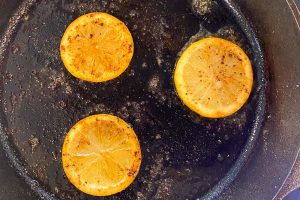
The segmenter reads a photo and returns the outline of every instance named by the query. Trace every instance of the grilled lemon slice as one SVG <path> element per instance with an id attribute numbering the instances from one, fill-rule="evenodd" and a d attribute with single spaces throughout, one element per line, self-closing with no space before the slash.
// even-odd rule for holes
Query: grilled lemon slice
<path id="1" fill-rule="evenodd" d="M 74 76 L 80 79 L 92 82 L 101 82 L 113 79 L 117 77 L 124 72 L 129 65 L 133 55 L 134 45 L 132 36 L 125 24 L 118 19 L 108 14 L 100 12 L 86 14 L 78 18 L 69 25 L 62 38 L 60 46 L 60 52 L 63 63 L 69 72 Z"/>
<path id="2" fill-rule="evenodd" d="M 195 112 L 202 116 L 210 118 L 220 118 L 228 116 L 239 110 L 245 103 L 249 97 L 253 83 L 253 75 L 251 63 L 248 57 L 242 49 L 233 43 L 223 39 L 217 38 L 206 38 L 193 43 L 183 52 L 176 65 L 174 76 L 174 82 L 178 95 L 185 105 Z"/>
<path id="3" fill-rule="evenodd" d="M 63 168 L 67 177 L 73 185 L 83 192 L 96 196 L 105 196 L 117 193 L 128 187 L 134 180 L 138 173 L 141 162 L 141 152 L 139 142 L 135 133 L 131 127 L 123 120 L 115 116 L 104 114 L 100 114 L 90 116 L 79 121 L 72 127 L 65 138 L 62 150 L 62 158 Z"/>

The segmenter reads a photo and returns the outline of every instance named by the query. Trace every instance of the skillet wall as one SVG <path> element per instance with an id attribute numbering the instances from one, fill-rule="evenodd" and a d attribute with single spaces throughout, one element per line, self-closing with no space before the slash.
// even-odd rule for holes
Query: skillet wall
<path id="1" fill-rule="evenodd" d="M 300 145 L 300 55 L 300 32 L 292 13 L 286 1 L 272 0 L 237 0 L 245 16 L 252 21 L 263 46 L 265 53 L 266 63 L 269 73 L 270 84 L 269 93 L 269 99 L 267 111 L 267 118 L 258 143 L 253 153 L 252 157 L 246 165 L 241 171 L 239 176 L 227 191 L 223 195 L 221 199 L 255 199 L 272 199 L 280 188 L 288 174 L 297 156 Z"/>
<path id="2" fill-rule="evenodd" d="M 7 159 L 4 152 L 3 151 L 1 146 L 0 155 L 0 199 L 15 200 L 30 200 L 34 199 L 31 193 L 32 193 L 28 186 L 24 181 L 19 178 L 14 169 L 14 168 L 10 167 L 6 159 Z"/>
<path id="3" fill-rule="evenodd" d="M 18 176 L 14 169 L 15 168 L 10 167 L 2 147 L 0 146 L 0 199 L 13 200 L 30 200 L 38 198 L 32 195 L 34 195 L 27 184 Z M 9 17 L 17 7 L 21 1 L 19 0 L 11 0 L 7 1 L 3 0 L 0 0 L 0 36 L 4 30 L 4 28 L 8 22 Z"/>

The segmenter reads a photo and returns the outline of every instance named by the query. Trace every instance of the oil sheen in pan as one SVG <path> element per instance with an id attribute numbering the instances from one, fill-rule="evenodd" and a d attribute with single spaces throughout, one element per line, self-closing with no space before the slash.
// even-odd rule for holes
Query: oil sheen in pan
<path id="1" fill-rule="evenodd" d="M 259 46 L 255 46 L 256 39 L 250 29 L 244 23 L 245 35 L 233 19 L 215 0 L 213 9 L 203 10 L 195 15 L 193 10 L 204 9 L 195 0 L 193 7 L 185 0 L 135 1 L 123 0 L 99 1 L 77 0 L 74 1 L 62 1 L 40 2 L 24 1 L 14 16 L 2 40 L 0 57 L 1 71 L 5 74 L 1 88 L 3 115 L 1 138 L 9 157 L 19 172 L 39 195 L 48 199 L 93 199 L 93 197 L 81 193 L 70 184 L 64 175 L 61 164 L 61 148 L 64 137 L 69 128 L 78 120 L 91 114 L 100 113 L 110 113 L 118 116 L 131 123 L 140 140 L 143 158 L 141 169 L 136 181 L 124 192 L 107 198 L 112 199 L 193 199 L 208 194 L 214 196 L 231 180 L 229 174 L 236 174 L 243 161 L 243 157 L 256 138 L 264 110 L 264 101 L 263 72 Z M 255 79 L 255 85 L 249 101 L 238 113 L 223 119 L 206 119 L 198 116 L 187 109 L 180 101 L 176 95 L 173 84 L 172 74 L 179 52 L 190 42 L 211 35 L 218 36 L 236 42 L 245 49 L 253 63 Z M 135 54 L 128 70 L 118 78 L 108 82 L 99 84 L 84 82 L 73 77 L 65 70 L 59 56 L 59 43 L 66 26 L 79 15 L 94 11 L 101 11 L 111 13 L 125 22 L 134 37 L 135 45 Z M 258 53 L 254 53 L 254 49 L 258 47 Z M 226 1 L 224 5 L 232 5 Z M 239 163 L 233 165 L 238 158 Z M 221 180 L 221 184 L 216 184 Z"/>

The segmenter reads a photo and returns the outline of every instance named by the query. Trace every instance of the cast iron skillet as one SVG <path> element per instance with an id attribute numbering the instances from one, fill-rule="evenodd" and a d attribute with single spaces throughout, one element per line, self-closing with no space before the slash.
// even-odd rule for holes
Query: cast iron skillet
<path id="1" fill-rule="evenodd" d="M 65 177 L 61 165 L 61 146 L 66 132 L 79 119 L 94 113 L 109 113 L 119 116 L 132 124 L 140 140 L 143 158 L 141 169 L 136 181 L 124 192 L 107 198 L 112 199 L 215 199 L 233 181 L 249 156 L 257 138 L 264 118 L 266 99 L 265 95 L 266 83 L 262 52 L 257 38 L 253 30 L 238 8 L 229 0 L 214 2 L 208 10 L 196 1 L 190 2 L 181 0 L 139 1 L 120 0 L 106 1 L 53 1 L 49 2 L 29 0 L 23 2 L 12 17 L 1 39 L 0 54 L 0 63 L 2 76 L 1 95 L 1 124 L 0 131 L 1 141 L 8 157 L 18 172 L 39 196 L 46 199 L 95 199 L 76 190 Z M 200 117 L 187 109 L 177 97 L 173 85 L 172 73 L 179 52 L 192 41 L 209 36 L 218 36 L 232 41 L 240 45 L 249 56 L 253 64 L 255 84 L 250 98 L 246 105 L 237 113 L 224 119 L 208 119 Z M 135 54 L 129 69 L 117 79 L 99 84 L 84 82 L 72 77 L 64 68 L 59 57 L 59 45 L 60 39 L 67 25 L 78 16 L 93 11 L 103 11 L 113 14 L 125 22 L 133 34 L 135 45 Z"/>

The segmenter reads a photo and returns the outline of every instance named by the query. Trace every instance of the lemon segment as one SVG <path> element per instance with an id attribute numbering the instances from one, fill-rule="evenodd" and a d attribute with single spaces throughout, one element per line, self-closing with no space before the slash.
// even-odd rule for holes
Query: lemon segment
<path id="1" fill-rule="evenodd" d="M 182 54 L 177 62 L 174 74 L 174 79 L 175 87 L 179 97 L 187 107 L 202 116 L 210 118 L 220 118 L 228 116 L 239 110 L 245 103 L 249 97 L 253 83 L 253 73 L 251 63 L 248 57 L 242 49 L 233 43 L 223 39 L 217 38 L 206 38 L 191 44 Z"/>

